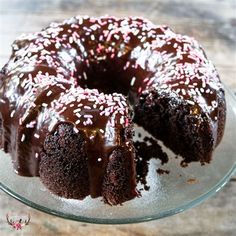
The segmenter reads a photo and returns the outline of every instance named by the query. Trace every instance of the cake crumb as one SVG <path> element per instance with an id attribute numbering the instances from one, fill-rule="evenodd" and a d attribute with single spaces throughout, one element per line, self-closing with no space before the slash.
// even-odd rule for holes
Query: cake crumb
<path id="1" fill-rule="evenodd" d="M 188 163 L 183 160 L 182 162 L 181 160 L 180 166 L 184 168 L 188 166 Z"/>
<path id="2" fill-rule="evenodd" d="M 145 185 L 144 188 L 144 190 L 148 191 L 150 188 L 150 186 Z"/>
<path id="3" fill-rule="evenodd" d="M 165 170 L 163 169 L 159 168 L 156 170 L 159 175 L 165 174 L 169 174 L 171 172 L 169 170 Z"/>
<path id="4" fill-rule="evenodd" d="M 187 181 L 188 184 L 195 184 L 199 182 L 196 178 L 189 178 Z"/>
<path id="5" fill-rule="evenodd" d="M 134 144 L 136 151 L 136 157 L 135 161 L 136 163 L 137 183 L 139 183 L 142 185 L 142 189 L 139 191 L 143 190 L 147 191 L 151 188 L 147 184 L 147 177 L 149 166 L 149 162 L 152 158 L 160 160 L 162 165 L 163 165 L 168 162 L 169 159 L 167 155 L 162 149 L 162 148 L 155 139 L 147 137 L 144 137 L 143 141 L 138 141 L 134 142 Z"/>

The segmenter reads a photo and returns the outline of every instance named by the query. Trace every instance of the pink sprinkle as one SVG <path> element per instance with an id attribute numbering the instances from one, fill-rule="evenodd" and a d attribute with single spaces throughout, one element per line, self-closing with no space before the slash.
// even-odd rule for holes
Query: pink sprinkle
<path id="1" fill-rule="evenodd" d="M 125 126 L 128 126 L 129 124 L 129 119 L 127 117 L 125 120 Z"/>

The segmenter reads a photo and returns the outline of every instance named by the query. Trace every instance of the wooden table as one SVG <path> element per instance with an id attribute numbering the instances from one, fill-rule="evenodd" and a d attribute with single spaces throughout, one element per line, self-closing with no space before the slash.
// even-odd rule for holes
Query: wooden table
<path id="1" fill-rule="evenodd" d="M 215 64 L 220 74 L 223 81 L 236 92 L 236 4 L 235 0 L 220 1 L 221 0 L 212 0 L 208 1 L 202 0 L 186 1 L 178 0 L 172 1 L 168 0 L 164 1 L 156 0 L 93 0 L 54 0 L 50 1 L 44 0 L 0 0 L 0 68 L 6 62 L 11 52 L 10 44 L 20 33 L 37 31 L 46 26 L 52 21 L 64 19 L 79 14 L 95 15 L 98 16 L 106 14 L 120 16 L 127 16 L 132 15 L 143 16 L 148 18 L 157 24 L 165 24 L 171 26 L 175 31 L 193 36 L 198 39 L 206 50 L 208 56 Z M 0 235 L 91 235 L 95 236 L 106 235 L 136 236 L 151 235 L 205 235 L 203 236 L 212 235 L 216 236 L 225 235 L 236 235 L 236 178 L 232 178 L 230 182 L 225 186 L 223 190 L 199 206 L 180 214 L 168 218 L 141 224 L 110 226 L 94 225 L 68 221 L 39 212 L 28 207 L 18 202 L 4 193 L 0 191 Z M 5 218 L 5 214 L 11 210 L 20 211 L 29 211 L 32 217 L 31 223 L 20 232 L 13 231 L 6 223 Z"/>

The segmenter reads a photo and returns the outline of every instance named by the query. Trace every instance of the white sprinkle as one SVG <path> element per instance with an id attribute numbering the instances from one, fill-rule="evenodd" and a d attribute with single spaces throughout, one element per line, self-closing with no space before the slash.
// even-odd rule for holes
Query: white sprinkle
<path id="1" fill-rule="evenodd" d="M 88 118 L 86 122 L 88 124 L 93 124 L 92 120 L 89 118 Z"/>
<path id="2" fill-rule="evenodd" d="M 40 136 L 38 134 L 34 134 L 34 137 L 38 139 L 39 139 Z"/>
<path id="3" fill-rule="evenodd" d="M 174 87 L 179 86 L 179 83 L 175 83 L 170 85 L 172 86 L 170 87 Z"/>
<path id="4" fill-rule="evenodd" d="M 88 115 L 84 115 L 85 118 L 93 118 L 93 115 L 92 115 L 86 114 Z"/>
<path id="5" fill-rule="evenodd" d="M 84 71 L 83 73 L 84 79 L 87 80 L 87 75 Z"/>
<path id="6" fill-rule="evenodd" d="M 83 24 L 83 18 L 81 16 L 79 19 L 79 23 L 78 21 L 79 25 L 81 25 Z"/>
<path id="7" fill-rule="evenodd" d="M 20 118 L 19 121 L 19 125 L 22 125 L 22 118 Z"/>
<path id="8" fill-rule="evenodd" d="M 21 141 L 22 142 L 26 141 L 25 140 L 25 134 L 22 134 Z"/>
<path id="9" fill-rule="evenodd" d="M 177 90 L 174 91 L 178 94 L 180 91 L 179 87 Z"/>
<path id="10" fill-rule="evenodd" d="M 186 85 L 190 84 L 188 83 L 190 82 L 188 77 L 186 77 L 186 80 L 184 84 Z"/>
<path id="11" fill-rule="evenodd" d="M 80 120 L 77 120 L 75 123 L 77 126 L 80 122 Z"/>
<path id="12" fill-rule="evenodd" d="M 13 110 L 10 115 L 10 116 L 12 119 L 15 113 L 15 110 Z"/>
<path id="13" fill-rule="evenodd" d="M 142 40 L 141 38 L 140 42 L 144 42 L 146 39 L 146 37 L 142 37 Z"/>
<path id="14" fill-rule="evenodd" d="M 48 91 L 46 95 L 47 97 L 51 95 L 52 93 L 51 89 L 50 91 Z"/>
<path id="15" fill-rule="evenodd" d="M 101 131 L 99 132 L 104 133 L 104 130 L 102 129 L 99 130 Z"/>
<path id="16" fill-rule="evenodd" d="M 26 124 L 26 128 L 33 128 L 36 123 L 36 121 L 33 121 L 28 124 Z"/>
<path id="17" fill-rule="evenodd" d="M 206 82 L 204 78 L 202 82 L 202 87 L 205 88 L 206 86 Z"/>
<path id="18" fill-rule="evenodd" d="M 61 45 L 59 42 L 56 42 L 55 46 L 57 50 L 58 49 L 59 49 Z"/>
<path id="19" fill-rule="evenodd" d="M 81 108 L 78 108 L 74 110 L 73 113 L 76 113 L 81 111 Z"/>
<path id="20" fill-rule="evenodd" d="M 97 26 L 95 25 L 93 25 L 89 27 L 91 28 L 91 29 L 95 31 L 97 28 Z"/>
<path id="21" fill-rule="evenodd" d="M 76 133 L 80 132 L 79 131 L 76 127 L 73 127 L 73 129 L 75 132 Z"/>
<path id="22" fill-rule="evenodd" d="M 19 76 L 19 78 L 23 78 L 24 74 L 22 72 Z"/>
<path id="23" fill-rule="evenodd" d="M 190 105 L 194 105 L 195 103 L 194 102 L 190 100 L 186 100 L 188 104 L 189 102 Z"/>
<path id="24" fill-rule="evenodd" d="M 132 87 L 134 85 L 136 78 L 137 77 L 133 77 L 130 84 Z"/>
<path id="25" fill-rule="evenodd" d="M 120 119 L 120 124 L 124 124 L 124 118 L 123 115 Z"/>
<path id="26" fill-rule="evenodd" d="M 74 114 L 79 118 L 82 116 L 78 113 Z"/>
<path id="27" fill-rule="evenodd" d="M 185 89 L 182 89 L 181 91 L 183 95 L 186 95 L 186 93 Z"/>
<path id="28" fill-rule="evenodd" d="M 113 37 L 118 40 L 119 40 L 120 37 L 118 36 L 120 35 L 114 34 Z"/>
<path id="29" fill-rule="evenodd" d="M 200 88 L 200 92 L 203 93 L 204 93 L 204 89 L 202 88 Z"/>
<path id="30" fill-rule="evenodd" d="M 98 162 L 101 162 L 102 160 L 102 158 L 98 158 Z"/>
<path id="31" fill-rule="evenodd" d="M 35 153 L 35 158 L 38 158 L 39 156 L 39 154 L 37 153 Z"/>
<path id="32" fill-rule="evenodd" d="M 74 40 L 73 41 L 73 37 L 69 37 L 69 43 L 72 44 Z"/>

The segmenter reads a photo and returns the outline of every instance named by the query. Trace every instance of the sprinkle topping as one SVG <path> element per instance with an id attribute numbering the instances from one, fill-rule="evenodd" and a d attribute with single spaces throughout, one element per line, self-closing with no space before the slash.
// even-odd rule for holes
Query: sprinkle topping
<path id="1" fill-rule="evenodd" d="M 129 106 L 125 95 L 115 93 L 111 94 L 105 94 L 95 89 L 87 89 L 87 85 L 96 79 L 96 71 L 108 72 L 106 66 L 100 69 L 100 65 L 108 65 L 118 71 L 121 84 L 125 84 L 126 90 L 131 91 L 138 96 L 150 88 L 164 91 L 186 101 L 191 106 L 199 105 L 215 122 L 218 106 L 217 93 L 222 87 L 217 73 L 213 65 L 206 57 L 201 47 L 193 38 L 175 33 L 166 26 L 155 26 L 150 21 L 139 18 L 123 18 L 107 17 L 93 18 L 78 16 L 59 23 L 53 23 L 46 29 L 33 34 L 22 35 L 13 45 L 14 54 L 7 66 L 11 78 L 9 86 L 18 89 L 6 95 L 9 101 L 15 101 L 17 109 L 24 111 L 19 120 L 19 125 L 24 125 L 28 128 L 34 128 L 44 124 L 46 120 L 51 122 L 49 130 L 59 121 L 66 120 L 75 124 L 75 132 L 81 127 L 94 127 L 99 123 L 105 123 L 98 128 L 101 134 L 105 133 L 107 124 L 112 127 L 129 125 Z M 14 109 L 9 114 L 13 120 L 18 110 Z M 13 96 L 20 90 L 25 91 L 17 99 Z M 34 133 L 34 138 L 40 138 L 40 134 Z M 22 134 L 21 141 L 26 139 Z M 91 71 L 95 76 L 91 79 Z M 6 102 L 1 98 L 0 103 Z"/>

